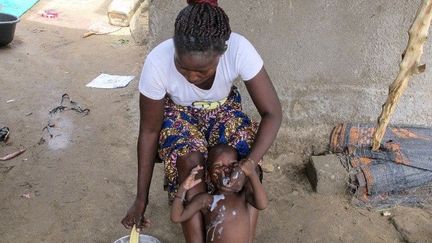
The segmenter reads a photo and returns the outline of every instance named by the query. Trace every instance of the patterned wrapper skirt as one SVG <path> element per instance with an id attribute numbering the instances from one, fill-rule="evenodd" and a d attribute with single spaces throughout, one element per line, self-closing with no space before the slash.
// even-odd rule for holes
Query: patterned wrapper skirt
<path id="1" fill-rule="evenodd" d="M 160 135 L 158 152 L 160 159 L 164 162 L 165 174 L 165 188 L 168 192 L 169 200 L 171 203 L 179 186 L 177 166 L 176 167 L 177 158 L 192 152 L 200 152 L 207 158 L 208 148 L 220 144 L 227 144 L 237 150 L 240 159 L 246 157 L 249 153 L 254 140 L 258 125 L 257 123 L 252 121 L 246 114 L 242 112 L 241 97 L 236 87 L 233 87 L 227 99 L 224 103 L 213 109 L 206 109 L 176 105 L 169 97 L 165 98 L 165 104 L 164 119 Z M 214 187 L 207 181 L 209 193 Z"/>

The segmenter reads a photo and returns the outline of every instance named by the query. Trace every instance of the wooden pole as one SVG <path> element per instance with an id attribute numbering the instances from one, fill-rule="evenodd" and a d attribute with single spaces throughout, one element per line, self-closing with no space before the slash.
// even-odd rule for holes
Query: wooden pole
<path id="1" fill-rule="evenodd" d="M 399 72 L 396 78 L 389 88 L 389 94 L 385 103 L 382 107 L 382 111 L 378 119 L 378 126 L 373 135 L 372 147 L 375 151 L 379 149 L 382 139 L 384 135 L 390 119 L 402 94 L 407 87 L 410 77 L 416 74 L 424 72 L 426 67 L 425 65 L 419 65 L 421 57 L 423 53 L 423 46 L 427 39 L 428 31 L 431 23 L 432 15 L 432 0 L 423 0 L 420 6 L 415 19 L 408 33 L 409 35 L 409 39 L 408 44 L 402 58 Z"/>

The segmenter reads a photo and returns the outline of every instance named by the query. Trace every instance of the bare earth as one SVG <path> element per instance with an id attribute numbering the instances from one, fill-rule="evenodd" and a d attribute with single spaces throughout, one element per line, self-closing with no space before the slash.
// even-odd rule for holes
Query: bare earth
<path id="1" fill-rule="evenodd" d="M 23 16 L 17 28 L 15 40 L 10 46 L 0 49 L 0 126 L 8 126 L 12 131 L 8 143 L 0 145 L 0 157 L 22 148 L 28 149 L 25 153 L 14 159 L 0 163 L 0 242 L 111 242 L 129 233 L 119 222 L 134 199 L 136 187 L 136 144 L 138 125 L 138 103 L 137 78 L 127 88 L 111 90 L 92 89 L 84 86 L 101 73 L 139 76 L 148 47 L 135 45 L 127 28 L 110 35 L 98 35 L 82 39 L 82 35 L 93 21 L 105 19 L 107 1 L 86 1 L 86 7 L 79 3 L 43 0 Z M 321 196 L 313 192 L 303 172 L 305 155 L 299 154 L 270 154 L 265 161 L 274 165 L 276 170 L 265 174 L 264 182 L 270 198 L 270 205 L 260 216 L 256 240 L 261 242 L 402 242 L 402 237 L 392 224 L 390 218 L 379 213 L 353 207 L 348 196 Z M 180 226 L 170 223 L 167 195 L 162 189 L 162 164 L 157 164 L 155 170 L 147 216 L 152 220 L 153 225 L 146 233 L 156 236 L 163 242 L 183 242 Z M 59 105 L 60 99 L 65 92 L 82 106 L 91 110 L 87 117 L 69 110 L 58 114 L 54 117 L 53 138 L 49 138 L 42 130 L 48 121 L 48 111 Z M 58 19 L 46 19 L 38 15 L 38 10 L 54 7 L 61 12 Z M 43 136 L 46 142 L 39 142 Z"/>

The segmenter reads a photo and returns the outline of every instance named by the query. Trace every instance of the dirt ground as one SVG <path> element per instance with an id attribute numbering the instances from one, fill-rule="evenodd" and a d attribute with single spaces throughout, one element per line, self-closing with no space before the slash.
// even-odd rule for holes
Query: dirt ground
<path id="1" fill-rule="evenodd" d="M 93 89 L 84 86 L 101 73 L 139 76 L 148 47 L 135 45 L 127 28 L 110 35 L 100 35 L 81 38 L 91 23 L 105 18 L 107 2 L 94 0 L 70 1 L 56 1 L 42 0 L 24 15 L 17 28 L 15 39 L 11 45 L 0 49 L 0 126 L 8 126 L 11 130 L 9 142 L 0 145 L 0 156 L 26 147 L 25 153 L 11 160 L 0 163 L 0 242 L 111 242 L 128 233 L 119 222 L 134 199 L 136 187 L 136 144 L 138 125 L 138 104 L 137 77 L 128 87 L 120 89 Z M 322 196 L 313 192 L 304 174 L 304 154 L 270 154 L 265 161 L 274 165 L 276 170 L 265 174 L 264 182 L 270 199 L 270 206 L 261 213 L 255 242 L 403 242 L 402 237 L 392 224 L 389 217 L 384 217 L 378 212 L 352 207 L 349 195 L 333 196 Z M 155 170 L 147 216 L 152 220 L 153 225 L 146 233 L 157 237 L 163 242 L 183 242 L 180 226 L 170 223 L 166 193 L 162 189 L 162 164 L 157 164 Z M 48 123 L 48 111 L 59 105 L 61 97 L 65 93 L 90 112 L 87 116 L 71 111 L 56 114 L 54 118 L 53 139 L 42 130 Z M 58 18 L 48 20 L 37 13 L 46 8 L 56 8 L 60 13 Z"/>

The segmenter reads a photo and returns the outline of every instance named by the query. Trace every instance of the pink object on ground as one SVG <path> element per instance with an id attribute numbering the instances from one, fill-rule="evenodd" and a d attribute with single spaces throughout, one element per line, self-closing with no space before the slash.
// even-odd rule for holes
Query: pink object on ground
<path id="1" fill-rule="evenodd" d="M 50 9 L 42 11 L 41 16 L 48 18 L 57 18 L 59 14 L 56 10 L 52 9 Z"/>

